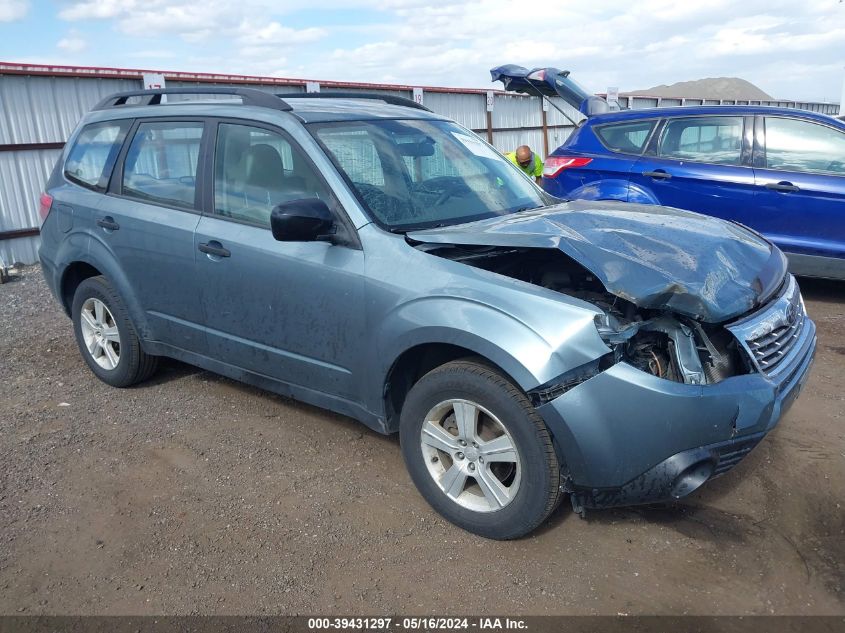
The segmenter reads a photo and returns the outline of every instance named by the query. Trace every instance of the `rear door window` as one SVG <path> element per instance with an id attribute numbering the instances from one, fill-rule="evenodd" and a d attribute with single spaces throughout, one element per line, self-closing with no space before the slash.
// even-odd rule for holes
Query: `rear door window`
<path id="1" fill-rule="evenodd" d="M 101 191 L 105 190 L 120 149 L 132 121 L 109 121 L 109 122 L 90 124 L 81 131 L 69 152 L 64 168 L 64 174 L 70 180 L 85 187 Z"/>
<path id="2" fill-rule="evenodd" d="M 596 133 L 605 146 L 612 151 L 633 154 L 641 154 L 657 121 L 652 120 L 629 123 L 630 122 L 605 125 L 596 128 Z"/>
<path id="3" fill-rule="evenodd" d="M 195 208 L 197 166 L 204 126 L 202 122 L 146 122 L 139 125 L 126 155 L 123 174 L 123 195 L 147 201 L 188 208 Z"/>
<path id="4" fill-rule="evenodd" d="M 809 172 L 828 172 L 845 175 L 845 134 L 830 127 L 805 121 L 778 117 L 765 117 L 766 133 L 766 166 L 770 169 Z"/>
<path id="5" fill-rule="evenodd" d="M 741 164 L 742 135 L 743 117 L 721 116 L 678 118 L 668 120 L 662 135 L 659 148 L 659 157 L 717 164 L 734 165 Z"/>

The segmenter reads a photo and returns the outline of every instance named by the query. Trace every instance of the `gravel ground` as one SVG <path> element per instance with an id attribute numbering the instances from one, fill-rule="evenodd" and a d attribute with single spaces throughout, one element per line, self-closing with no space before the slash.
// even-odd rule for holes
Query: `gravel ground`
<path id="1" fill-rule="evenodd" d="M 257 390 L 177 362 L 166 362 L 151 382 L 129 390 L 115 390 L 96 380 L 79 357 L 69 321 L 48 292 L 37 267 L 27 267 L 16 281 L 0 286 L 0 614 L 343 614 L 448 613 L 591 614 L 845 614 L 845 395 L 845 284 L 803 281 L 808 310 L 819 327 L 819 352 L 811 378 L 796 404 L 771 435 L 736 469 L 675 507 L 605 510 L 582 520 L 563 504 L 544 527 L 526 539 L 502 544 L 474 537 L 441 520 L 417 494 L 404 470 L 397 439 L 380 436 L 349 419 Z"/>

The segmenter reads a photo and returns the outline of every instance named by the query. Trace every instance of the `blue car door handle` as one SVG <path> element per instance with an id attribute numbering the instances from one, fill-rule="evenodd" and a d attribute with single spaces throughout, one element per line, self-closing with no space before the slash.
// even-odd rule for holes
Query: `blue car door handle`
<path id="1" fill-rule="evenodd" d="M 97 225 L 109 231 L 115 231 L 119 229 L 119 224 L 110 216 L 106 216 L 103 218 L 101 218 L 96 221 Z"/>
<path id="2" fill-rule="evenodd" d="M 213 240 L 207 243 L 199 243 L 198 248 L 201 252 L 218 257 L 230 257 L 231 253 L 228 249 L 224 248 L 220 243 L 215 240 Z"/>
<path id="3" fill-rule="evenodd" d="M 800 188 L 787 181 L 783 181 L 776 183 L 768 183 L 764 186 L 768 189 L 787 193 L 800 191 Z"/>
<path id="4" fill-rule="evenodd" d="M 657 170 L 655 171 L 647 171 L 642 173 L 643 176 L 652 178 L 657 179 L 671 179 L 672 175 L 662 170 Z"/>

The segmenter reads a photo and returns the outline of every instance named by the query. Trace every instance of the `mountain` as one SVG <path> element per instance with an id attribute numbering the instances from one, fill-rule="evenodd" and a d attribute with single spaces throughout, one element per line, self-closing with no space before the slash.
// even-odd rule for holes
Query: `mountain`
<path id="1" fill-rule="evenodd" d="M 648 89 L 625 92 L 624 95 L 643 95 L 663 97 L 706 98 L 712 99 L 747 100 L 774 100 L 772 97 L 750 82 L 741 78 L 729 77 L 719 77 L 680 82 L 669 85 L 660 85 Z"/>

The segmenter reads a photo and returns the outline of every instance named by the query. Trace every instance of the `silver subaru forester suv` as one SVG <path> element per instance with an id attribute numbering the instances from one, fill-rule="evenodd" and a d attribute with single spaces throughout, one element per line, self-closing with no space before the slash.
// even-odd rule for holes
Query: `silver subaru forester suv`
<path id="1" fill-rule="evenodd" d="M 110 385 L 123 388 L 150 377 L 162 355 L 356 418 L 381 434 L 398 432 L 407 469 L 420 492 L 446 519 L 476 534 L 497 539 L 517 538 L 539 526 L 567 494 L 576 511 L 681 498 L 737 463 L 774 427 L 803 385 L 815 351 L 815 331 L 781 251 L 743 226 L 688 212 L 622 203 L 561 201 L 547 194 L 474 133 L 407 100 L 379 95 L 276 95 L 244 88 L 197 88 L 124 93 L 107 98 L 85 117 L 67 144 L 42 196 L 42 263 L 47 282 L 72 321 L 82 357 L 93 372 Z"/>

